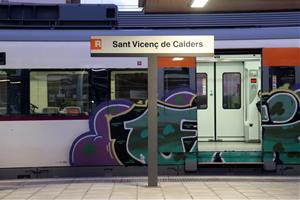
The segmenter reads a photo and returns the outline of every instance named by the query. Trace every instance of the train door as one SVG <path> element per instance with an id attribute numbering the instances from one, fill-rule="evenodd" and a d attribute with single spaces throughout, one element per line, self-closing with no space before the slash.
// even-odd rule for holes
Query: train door
<path id="1" fill-rule="evenodd" d="M 213 58 L 199 58 L 197 62 L 197 111 L 198 149 L 201 151 L 241 151 L 249 150 L 260 151 L 261 147 L 260 143 L 261 139 L 259 119 L 259 114 L 255 104 L 259 101 L 258 92 L 260 88 L 260 75 L 259 71 L 260 67 L 260 57 L 256 56 L 220 56 Z"/>
<path id="2" fill-rule="evenodd" d="M 215 69 L 215 93 L 215 100 L 216 114 L 215 118 L 216 122 L 216 126 L 215 139 L 223 141 L 244 141 L 244 105 L 242 104 L 244 95 L 243 82 L 244 82 L 243 67 L 243 62 L 232 62 L 218 63 L 217 61 Z"/>
<path id="3" fill-rule="evenodd" d="M 197 72 L 197 80 L 199 84 L 198 86 L 202 87 L 202 96 L 207 96 L 207 102 L 205 107 L 198 107 L 199 139 L 204 141 L 208 140 L 219 141 L 242 141 L 244 138 L 243 128 L 244 114 L 243 116 L 244 107 L 242 103 L 243 99 L 243 63 L 239 62 L 228 62 L 224 63 L 216 62 L 214 63 L 203 63 L 202 67 L 200 63 L 199 69 Z"/>

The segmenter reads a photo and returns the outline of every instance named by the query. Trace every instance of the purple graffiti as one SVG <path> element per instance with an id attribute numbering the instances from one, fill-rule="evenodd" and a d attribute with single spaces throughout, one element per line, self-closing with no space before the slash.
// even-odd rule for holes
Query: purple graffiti
<path id="1" fill-rule="evenodd" d="M 119 114 L 129 109 L 132 105 L 131 101 L 123 100 L 112 100 L 101 103 L 95 110 L 92 114 L 89 120 L 89 131 L 83 134 L 76 138 L 72 145 L 70 152 L 70 163 L 72 166 L 95 165 L 120 165 L 116 156 L 114 153 L 112 145 L 113 141 L 110 139 L 109 130 L 108 118 L 112 117 L 111 116 Z"/>

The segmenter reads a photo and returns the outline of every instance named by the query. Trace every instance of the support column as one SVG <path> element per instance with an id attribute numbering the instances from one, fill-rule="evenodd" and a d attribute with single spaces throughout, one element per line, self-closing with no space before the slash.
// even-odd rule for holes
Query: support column
<path id="1" fill-rule="evenodd" d="M 148 186 L 151 187 L 157 187 L 158 183 L 158 169 L 157 152 L 158 154 L 157 141 L 158 137 L 157 136 L 157 132 L 158 128 L 157 124 L 157 93 L 158 95 L 157 89 L 158 91 L 157 82 L 158 81 L 157 74 L 157 56 L 155 55 L 149 55 L 148 60 Z"/>

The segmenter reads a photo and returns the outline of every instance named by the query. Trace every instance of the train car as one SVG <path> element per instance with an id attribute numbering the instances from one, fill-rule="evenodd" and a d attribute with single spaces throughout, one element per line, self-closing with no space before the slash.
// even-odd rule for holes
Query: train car
<path id="1" fill-rule="evenodd" d="M 36 173 L 40 176 L 66 176 L 69 170 L 79 169 L 81 175 L 92 175 L 86 170 L 93 166 L 111 170 L 117 175 L 122 166 L 134 166 L 142 168 L 147 165 L 147 83 L 151 85 L 151 80 L 147 80 L 148 60 L 144 57 L 122 57 L 118 58 L 98 57 L 90 57 L 90 37 L 105 35 L 175 35 L 172 29 L 157 30 L 123 29 L 118 30 L 46 29 L 23 29 L 19 30 L 1 29 L 0 35 L 0 165 L 1 177 L 31 177 Z M 199 166 L 242 164 L 247 165 L 258 164 L 268 170 L 276 170 L 276 166 L 286 166 L 299 167 L 300 161 L 300 58 L 298 27 L 219 29 L 176 29 L 176 35 L 215 35 L 215 55 L 211 57 L 158 57 L 158 161 L 160 166 L 179 166 L 188 171 L 196 171 Z"/>

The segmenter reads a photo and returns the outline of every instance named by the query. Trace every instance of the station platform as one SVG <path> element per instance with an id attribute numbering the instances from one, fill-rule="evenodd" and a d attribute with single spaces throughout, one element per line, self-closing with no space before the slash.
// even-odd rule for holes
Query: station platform
<path id="1" fill-rule="evenodd" d="M 3 180 L 0 181 L 0 200 L 27 199 L 34 199 L 39 200 L 54 199 L 58 200 L 69 199 L 95 199 L 93 200 L 102 199 L 187 199 L 202 199 L 217 200 L 234 199 L 238 200 L 243 199 L 273 199 L 295 200 L 300 199 L 300 177 L 280 176 L 159 176 L 159 187 L 147 187 L 147 177 L 108 177 L 86 178 L 33 179 Z"/>

